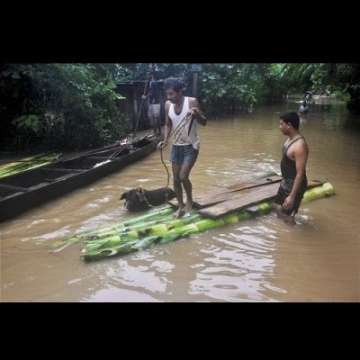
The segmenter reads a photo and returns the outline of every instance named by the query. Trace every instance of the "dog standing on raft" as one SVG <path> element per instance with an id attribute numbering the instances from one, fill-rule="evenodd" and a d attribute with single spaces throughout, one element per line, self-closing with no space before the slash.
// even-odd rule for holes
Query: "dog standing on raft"
<path id="1" fill-rule="evenodd" d="M 192 190 L 192 185 L 189 176 L 199 154 L 200 142 L 197 132 L 197 122 L 204 126 L 208 123 L 206 118 L 200 110 L 198 100 L 193 97 L 187 97 L 183 95 L 184 85 L 180 79 L 172 78 L 168 78 L 164 83 L 167 99 L 165 106 L 165 126 L 164 141 L 160 142 L 158 146 L 163 149 L 167 146 L 171 133 L 173 136 L 173 142 L 171 150 L 171 158 L 175 192 L 179 207 L 175 215 L 176 217 L 180 217 L 192 210 L 193 203 Z M 183 187 L 186 194 L 186 204 L 184 204 L 183 197 Z"/>
<path id="2" fill-rule="evenodd" d="M 135 212 L 147 210 L 154 206 L 161 205 L 174 198 L 175 198 L 175 192 L 171 189 L 167 187 L 162 188 L 153 190 L 147 190 L 140 188 L 130 190 L 125 192 L 121 195 L 120 200 L 125 200 L 125 206 L 128 211 Z"/>

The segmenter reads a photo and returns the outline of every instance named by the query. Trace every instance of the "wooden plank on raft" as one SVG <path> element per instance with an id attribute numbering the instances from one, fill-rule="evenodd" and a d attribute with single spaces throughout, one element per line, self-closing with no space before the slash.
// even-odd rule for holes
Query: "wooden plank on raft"
<path id="1" fill-rule="evenodd" d="M 283 178 L 279 176 L 272 176 L 267 178 L 235 184 L 232 186 L 225 189 L 221 189 L 218 193 L 210 192 L 201 196 L 196 198 L 196 202 L 203 207 L 208 206 L 212 203 L 217 203 L 228 200 L 232 199 L 235 193 L 249 189 L 266 186 L 275 183 L 279 183 Z"/>
<path id="2" fill-rule="evenodd" d="M 273 199 L 276 195 L 279 188 L 279 183 L 275 183 L 264 186 L 246 190 L 236 193 L 232 193 L 232 199 L 211 206 L 199 211 L 200 214 L 207 217 L 215 218 L 226 214 L 232 212 L 239 210 L 245 207 L 253 205 L 260 202 Z"/>
<path id="3" fill-rule="evenodd" d="M 207 217 L 214 218 L 236 211 L 243 209 L 259 203 L 265 201 L 273 200 L 276 196 L 279 188 L 279 183 L 273 183 L 268 185 L 246 190 L 236 193 L 232 193 L 232 199 L 216 204 L 199 211 L 200 214 Z M 323 184 L 321 181 L 316 180 L 309 182 L 309 188 Z"/>
<path id="4" fill-rule="evenodd" d="M 235 193 L 241 191 L 258 187 L 267 186 L 267 185 L 280 182 L 282 178 L 276 175 L 265 178 L 248 181 L 239 182 L 230 186 L 225 188 L 221 188 L 215 191 L 210 191 L 199 196 L 196 196 L 194 200 L 195 208 L 200 209 L 225 201 L 233 199 Z M 177 206 L 177 201 L 178 200 L 174 199 L 168 202 L 173 206 Z"/>
<path id="5" fill-rule="evenodd" d="M 282 177 L 278 175 L 274 174 L 269 176 L 252 180 L 239 182 L 225 187 L 226 191 L 236 191 L 249 188 L 260 186 L 271 183 L 281 181 Z"/>

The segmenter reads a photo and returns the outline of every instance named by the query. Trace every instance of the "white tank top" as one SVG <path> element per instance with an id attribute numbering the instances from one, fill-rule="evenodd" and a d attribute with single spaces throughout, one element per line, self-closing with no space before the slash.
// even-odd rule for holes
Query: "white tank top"
<path id="1" fill-rule="evenodd" d="M 190 109 L 189 104 L 189 97 L 184 97 L 184 100 L 182 110 L 180 114 L 176 114 L 175 109 L 175 105 L 173 104 L 170 105 L 168 116 L 172 122 L 173 138 L 173 145 L 193 145 L 194 148 L 198 150 L 200 146 L 200 141 L 197 132 L 197 123 L 196 119 L 194 119 L 189 135 L 189 131 L 190 121 L 184 119 L 188 113 Z"/>

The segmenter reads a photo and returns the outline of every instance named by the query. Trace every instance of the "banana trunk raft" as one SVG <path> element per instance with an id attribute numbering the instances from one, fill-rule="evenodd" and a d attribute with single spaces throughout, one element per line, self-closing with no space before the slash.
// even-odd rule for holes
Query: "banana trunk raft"
<path id="1" fill-rule="evenodd" d="M 174 208 L 169 205 L 163 206 L 153 210 L 144 215 L 133 218 L 116 225 L 77 235 L 67 239 L 63 243 L 62 248 L 76 242 L 82 242 L 84 246 L 81 252 L 81 258 L 85 261 L 91 261 L 122 254 L 127 254 L 148 248 L 156 244 L 162 244 L 174 241 L 180 238 L 184 238 L 194 234 L 198 234 L 214 228 L 217 228 L 228 224 L 232 224 L 258 216 L 267 214 L 272 210 L 271 201 L 266 201 L 214 219 L 206 218 L 195 211 L 185 217 L 178 219 L 173 219 Z M 304 195 L 303 202 L 313 201 L 314 200 L 327 197 L 335 194 L 333 186 L 328 182 L 307 190 Z"/>

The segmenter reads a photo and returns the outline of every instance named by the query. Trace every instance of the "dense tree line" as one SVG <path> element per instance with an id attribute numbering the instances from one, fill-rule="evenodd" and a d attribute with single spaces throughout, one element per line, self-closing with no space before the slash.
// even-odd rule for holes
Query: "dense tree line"
<path id="1" fill-rule="evenodd" d="M 128 114 L 122 113 L 119 109 L 119 103 L 126 100 L 116 89 L 116 82 L 135 80 L 146 80 L 150 64 L 1 64 L 0 69 L 0 113 L 2 130 L 0 136 L 2 146 L 13 146 L 17 143 L 24 147 L 41 145 L 48 149 L 57 147 L 77 149 L 93 147 L 111 142 L 126 134 L 129 130 Z M 349 111 L 360 114 L 360 64 L 249 64 L 239 63 L 237 64 L 203 64 L 199 79 L 199 97 L 207 114 L 223 114 L 227 112 L 243 111 L 261 104 L 281 101 L 287 93 L 311 90 L 317 93 L 334 93 L 346 100 Z M 190 90 L 192 76 L 190 64 L 163 64 L 156 64 L 157 76 L 160 80 L 170 76 L 182 77 Z"/>

